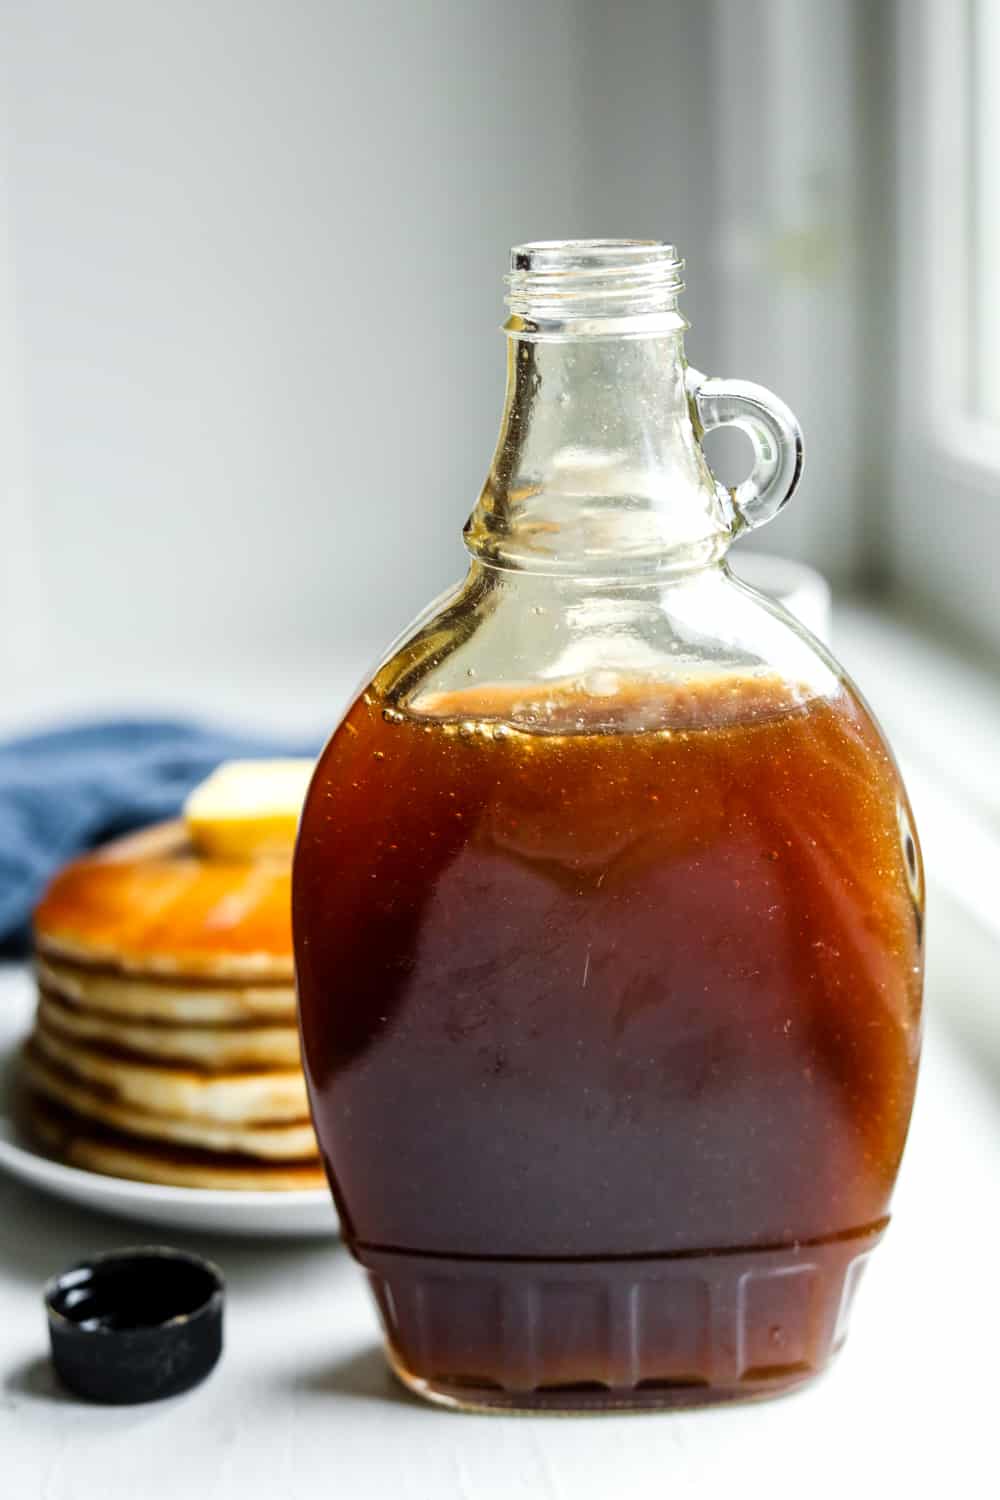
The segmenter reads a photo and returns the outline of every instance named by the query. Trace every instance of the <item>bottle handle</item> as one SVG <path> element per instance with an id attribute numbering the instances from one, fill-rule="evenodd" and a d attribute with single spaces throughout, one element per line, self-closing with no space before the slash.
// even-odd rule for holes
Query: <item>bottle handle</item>
<path id="1" fill-rule="evenodd" d="M 732 488 L 715 483 L 735 513 L 735 531 L 757 528 L 774 518 L 788 500 L 799 482 L 803 459 L 803 443 L 800 425 L 788 406 L 765 387 L 747 381 L 710 378 L 688 366 L 686 373 L 686 390 L 699 442 L 704 433 L 725 426 L 735 426 L 749 435 L 755 453 L 751 475 Z"/>

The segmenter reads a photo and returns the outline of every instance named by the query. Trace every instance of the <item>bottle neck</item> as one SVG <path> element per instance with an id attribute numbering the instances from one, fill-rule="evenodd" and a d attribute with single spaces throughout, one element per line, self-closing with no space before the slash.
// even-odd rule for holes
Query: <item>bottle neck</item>
<path id="1" fill-rule="evenodd" d="M 563 317 L 548 324 L 517 313 L 508 324 L 507 390 L 498 445 L 477 506 L 466 528 L 466 542 L 473 555 L 492 566 L 545 573 L 613 577 L 680 572 L 712 562 L 723 554 L 731 537 L 729 518 L 698 441 L 685 388 L 684 326 L 674 302 L 637 316 Z"/>

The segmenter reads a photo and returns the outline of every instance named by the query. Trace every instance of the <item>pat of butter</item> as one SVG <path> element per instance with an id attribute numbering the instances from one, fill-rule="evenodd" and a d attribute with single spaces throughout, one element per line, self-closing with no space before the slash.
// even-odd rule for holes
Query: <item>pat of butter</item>
<path id="1" fill-rule="evenodd" d="M 314 764 L 308 759 L 253 760 L 224 762 L 190 794 L 184 806 L 184 818 L 191 840 L 203 853 L 228 858 L 250 858 L 267 855 L 291 855 L 298 823 Z"/>

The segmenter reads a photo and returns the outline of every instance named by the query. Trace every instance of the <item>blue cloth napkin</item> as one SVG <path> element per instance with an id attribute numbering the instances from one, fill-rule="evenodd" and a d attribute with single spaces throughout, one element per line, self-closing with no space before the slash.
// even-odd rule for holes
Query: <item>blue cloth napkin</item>
<path id="1" fill-rule="evenodd" d="M 188 792 L 223 759 L 315 754 L 319 747 L 243 736 L 176 721 L 120 720 L 83 724 L 29 735 L 0 745 L 0 952 L 13 955 L 27 947 L 31 912 L 52 875 L 65 860 L 109 838 L 154 821 L 177 815 Z"/>

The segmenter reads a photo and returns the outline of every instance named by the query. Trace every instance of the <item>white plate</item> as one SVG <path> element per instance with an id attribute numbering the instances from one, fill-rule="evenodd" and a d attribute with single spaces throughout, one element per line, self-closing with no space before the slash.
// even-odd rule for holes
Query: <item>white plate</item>
<path id="1" fill-rule="evenodd" d="M 208 1190 L 152 1185 L 100 1174 L 60 1164 L 35 1151 L 15 1126 L 10 1113 L 13 1066 L 18 1049 L 31 1026 L 35 1000 L 30 972 L 21 965 L 0 966 L 0 1168 L 42 1191 L 98 1211 L 169 1228 L 244 1236 L 288 1238 L 334 1236 L 338 1227 L 330 1195 L 325 1189 L 282 1192 Z"/>

